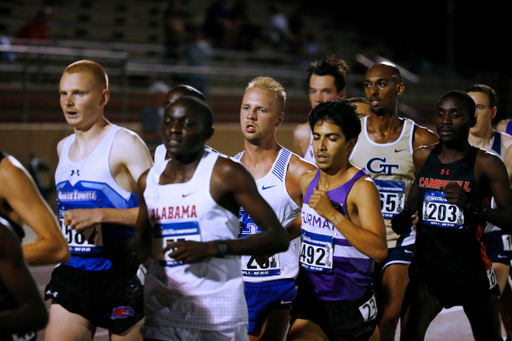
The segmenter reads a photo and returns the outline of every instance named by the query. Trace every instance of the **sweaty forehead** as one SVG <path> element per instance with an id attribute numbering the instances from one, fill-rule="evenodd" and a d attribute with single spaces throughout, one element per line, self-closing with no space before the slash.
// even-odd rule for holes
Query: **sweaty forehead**
<path id="1" fill-rule="evenodd" d="M 384 65 L 376 65 L 372 67 L 366 72 L 365 79 L 369 80 L 370 79 L 385 79 L 391 81 L 395 81 L 396 79 L 394 70 L 390 66 Z"/>

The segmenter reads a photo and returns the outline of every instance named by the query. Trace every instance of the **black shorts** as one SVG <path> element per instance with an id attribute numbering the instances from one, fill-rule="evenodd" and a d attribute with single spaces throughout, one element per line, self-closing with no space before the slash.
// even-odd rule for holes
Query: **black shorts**
<path id="1" fill-rule="evenodd" d="M 511 246 L 512 239 L 510 234 L 503 231 L 493 231 L 482 234 L 481 241 L 484 245 L 486 249 L 486 253 L 488 257 L 492 263 L 499 263 L 504 264 L 510 266 L 512 258 L 512 244 Z"/>
<path id="2" fill-rule="evenodd" d="M 52 303 L 57 303 L 70 312 L 77 314 L 85 318 L 95 325 L 108 330 L 115 334 L 119 334 L 127 330 L 138 322 L 144 317 L 143 296 L 143 287 L 135 273 L 87 273 L 65 265 L 60 265 L 54 269 L 51 279 L 45 290 L 45 300 L 52 299 Z"/>
<path id="3" fill-rule="evenodd" d="M 409 276 L 411 281 L 417 277 L 426 284 L 430 295 L 439 300 L 444 308 L 450 308 L 454 306 L 477 306 L 483 304 L 488 301 L 491 294 L 500 295 L 499 287 L 496 282 L 496 277 L 492 268 L 486 273 L 483 271 L 464 277 L 458 277 L 452 274 L 442 273 L 437 269 L 431 269 L 425 266 L 419 266 L 413 261 L 409 269 Z"/>
<path id="4" fill-rule="evenodd" d="M 301 293 L 299 288 L 299 292 L 293 301 L 291 311 L 292 320 L 291 325 L 297 319 L 308 320 L 318 325 L 329 338 L 329 340 L 344 341 L 365 341 L 369 339 L 375 330 L 377 322 L 377 310 L 375 298 L 372 291 L 359 300 L 353 301 L 326 301 L 315 298 L 306 293 Z M 367 301 L 372 301 L 371 306 L 366 307 Z M 370 315 L 365 313 L 371 311 Z M 364 312 L 366 317 L 362 317 Z"/>

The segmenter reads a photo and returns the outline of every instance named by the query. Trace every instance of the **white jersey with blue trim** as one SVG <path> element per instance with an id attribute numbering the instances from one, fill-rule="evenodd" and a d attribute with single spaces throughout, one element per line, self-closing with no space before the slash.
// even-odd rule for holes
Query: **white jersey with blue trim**
<path id="1" fill-rule="evenodd" d="M 184 264 L 168 257 L 172 250 L 163 255 L 162 251 L 170 241 L 189 240 L 205 242 L 216 240 L 237 239 L 239 231 L 238 217 L 215 202 L 210 193 L 210 185 L 213 169 L 218 159 L 224 157 L 217 152 L 205 151 L 190 181 L 182 183 L 159 185 L 160 177 L 170 160 L 156 164 L 148 172 L 144 196 L 153 232 L 152 262 L 146 275 L 145 284 L 145 309 L 146 321 L 144 327 L 144 338 L 167 339 L 171 338 L 164 333 L 171 327 L 187 328 L 213 331 L 233 328 L 247 323 L 248 317 L 239 256 L 227 256 L 223 258 L 209 258 L 190 264 Z"/>
<path id="2" fill-rule="evenodd" d="M 301 209 L 290 197 L 286 188 L 286 176 L 288 169 L 289 163 L 293 153 L 282 147 L 270 171 L 262 178 L 255 181 L 259 192 L 262 196 L 272 208 L 282 226 L 286 228 L 299 216 Z M 252 256 L 242 256 L 242 271 L 245 282 L 262 282 L 281 279 L 292 279 L 298 276 L 299 237 L 290 242 L 288 250 L 274 255 L 264 264 L 259 266 Z M 240 210 L 241 232 L 240 237 L 242 238 L 261 232 L 260 228 L 254 223 L 249 215 L 242 209 Z M 240 152 L 233 159 L 240 161 L 244 152 Z"/>
<path id="3" fill-rule="evenodd" d="M 77 209 L 109 208 L 124 209 L 138 207 L 137 194 L 129 192 L 119 186 L 112 176 L 109 163 L 110 154 L 115 136 L 122 128 L 113 124 L 107 134 L 90 155 L 78 162 L 74 162 L 69 159 L 69 150 L 76 138 L 74 134 L 68 137 L 65 141 L 55 175 L 55 179 L 57 190 L 57 213 L 61 223 L 61 230 L 69 246 L 72 255 L 70 261 L 66 264 L 85 271 L 99 271 L 112 270 L 112 264 L 109 258 L 109 248 L 114 247 L 123 243 L 134 234 L 134 228 L 122 225 L 104 223 L 94 228 L 90 228 L 83 232 L 78 233 L 68 226 L 64 226 L 63 221 L 66 210 Z"/>
<path id="4" fill-rule="evenodd" d="M 498 131 L 494 130 L 491 147 L 488 151 L 498 156 L 502 160 L 504 159 L 504 155 L 505 151 L 502 144 L 502 135 L 504 134 Z M 501 231 L 502 229 L 491 223 L 487 221 L 484 231 L 484 233 L 494 232 L 497 231 Z M 492 208 L 496 208 L 497 206 L 493 196 L 492 196 L 490 206 Z"/>
<path id="5" fill-rule="evenodd" d="M 380 194 L 381 206 L 381 210 L 385 220 L 388 245 L 389 248 L 395 247 L 399 237 L 391 228 L 391 219 L 399 213 L 404 207 L 407 196 L 415 178 L 415 169 L 412 157 L 413 149 L 413 142 L 415 122 L 406 118 L 401 118 L 403 121 L 402 131 L 398 139 L 392 142 L 383 144 L 374 142 L 368 135 L 367 125 L 368 117 L 361 118 L 362 129 L 357 142 L 350 157 L 350 162 L 360 168 L 364 168 L 376 184 Z M 413 244 L 415 240 L 415 233 L 413 229 L 411 236 L 405 239 L 401 246 Z"/>

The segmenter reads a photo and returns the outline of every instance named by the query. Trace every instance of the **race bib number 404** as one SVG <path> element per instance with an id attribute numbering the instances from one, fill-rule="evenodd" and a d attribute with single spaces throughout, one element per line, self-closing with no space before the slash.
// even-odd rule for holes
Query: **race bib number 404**
<path id="1" fill-rule="evenodd" d="M 156 244 L 160 244 L 162 246 L 162 250 L 168 248 L 169 244 L 180 241 L 194 241 L 201 242 L 201 237 L 199 225 L 195 220 L 190 222 L 186 222 L 162 224 L 155 224 L 154 229 L 154 239 Z M 168 255 L 174 251 L 170 249 L 165 252 L 165 254 L 159 252 L 159 264 L 163 266 L 170 267 L 178 266 L 184 264 L 180 261 L 176 261 Z"/>
<path id="2" fill-rule="evenodd" d="M 381 210 L 384 219 L 391 219 L 399 213 L 401 212 L 404 207 L 405 197 L 405 182 L 401 181 L 387 180 L 382 180 L 374 179 L 375 184 L 376 184 L 380 194 Z"/>
<path id="3" fill-rule="evenodd" d="M 97 224 L 97 226 L 89 228 L 83 231 L 79 232 L 73 229 L 68 225 L 64 225 L 64 219 L 60 219 L 60 225 L 61 231 L 70 249 L 70 252 L 74 254 L 94 254 L 102 251 L 97 247 L 103 246 L 102 229 L 101 224 Z"/>
<path id="4" fill-rule="evenodd" d="M 443 192 L 435 191 L 427 191 L 424 196 L 422 211 L 423 224 L 424 223 L 428 225 L 449 228 L 461 229 L 464 225 L 464 213 L 456 205 L 448 203 Z"/>
<path id="5" fill-rule="evenodd" d="M 334 237 L 332 236 L 316 234 L 303 229 L 301 239 L 301 248 L 299 262 L 300 260 L 300 266 L 306 270 L 313 272 L 324 272 L 328 273 L 332 272 L 333 264 L 334 242 Z"/>

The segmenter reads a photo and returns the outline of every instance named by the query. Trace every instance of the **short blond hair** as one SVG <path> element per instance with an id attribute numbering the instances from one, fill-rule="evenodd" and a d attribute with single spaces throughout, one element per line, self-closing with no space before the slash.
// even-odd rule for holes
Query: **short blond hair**
<path id="1" fill-rule="evenodd" d="M 257 88 L 273 92 L 275 96 L 277 105 L 278 113 L 283 113 L 287 97 L 286 92 L 283 86 L 278 82 L 274 79 L 270 77 L 257 77 L 250 81 L 246 87 L 245 92 L 252 88 Z"/>
<path id="2" fill-rule="evenodd" d="M 99 87 L 103 89 L 108 89 L 109 85 L 108 76 L 104 68 L 99 63 L 89 60 L 80 60 L 68 65 L 62 74 L 72 74 L 82 72 L 86 72 L 91 73 Z"/>

